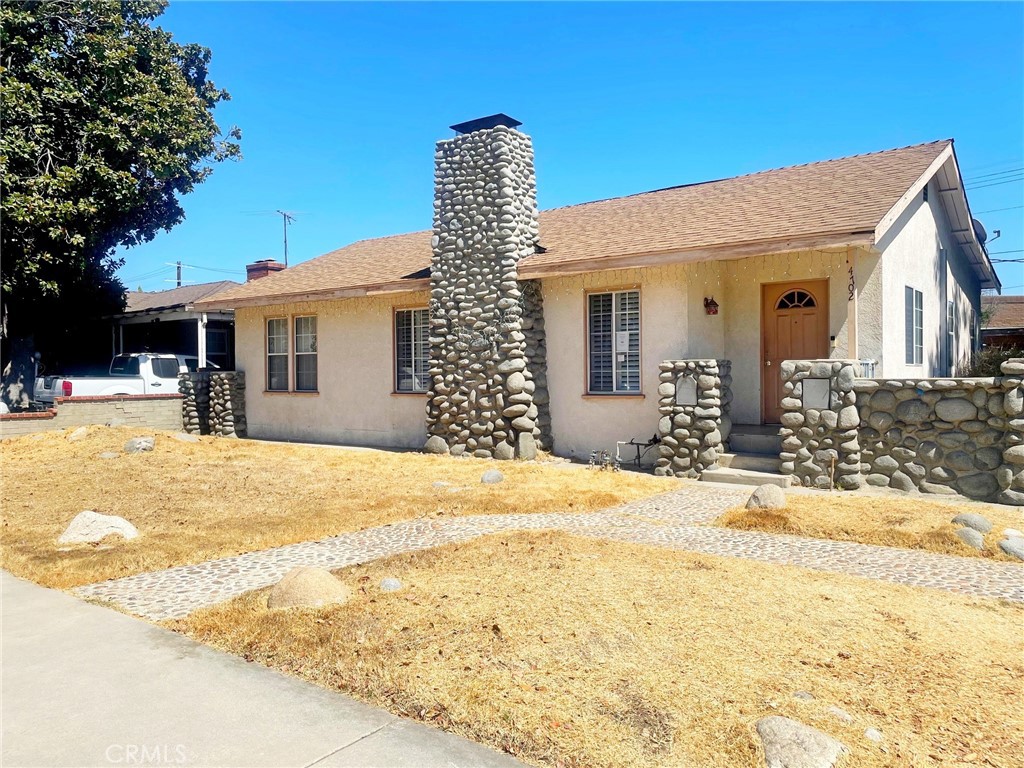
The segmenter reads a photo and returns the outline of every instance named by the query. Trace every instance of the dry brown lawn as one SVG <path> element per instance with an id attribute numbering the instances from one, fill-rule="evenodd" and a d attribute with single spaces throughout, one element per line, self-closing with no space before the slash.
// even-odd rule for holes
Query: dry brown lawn
<path id="1" fill-rule="evenodd" d="M 120 451 L 127 438 L 154 433 L 124 428 L 95 427 L 81 440 L 70 442 L 62 431 L 0 442 L 0 469 L 2 473 L 0 563 L 15 574 L 48 586 L 63 588 L 348 532 L 418 517 L 444 517 L 478 514 L 590 511 L 677 488 L 678 481 L 628 473 L 595 472 L 554 464 L 487 461 L 404 453 L 275 444 L 255 441 L 203 438 L 198 444 L 182 443 L 158 432 L 155 451 L 106 460 L 97 458 L 104 451 Z M 128 543 L 118 537 L 102 546 L 59 547 L 55 541 L 75 515 L 85 509 L 126 517 L 142 532 L 140 538 Z M 498 465 L 507 478 L 499 485 L 480 484 L 481 473 Z M 435 481 L 449 482 L 458 492 L 432 487 Z"/>
<path id="2" fill-rule="evenodd" d="M 168 624 L 198 640 L 507 751 L 538 765 L 576 766 L 733 768 L 764 765 L 754 724 L 772 713 L 789 716 L 833 734 L 852 749 L 843 767 L 1021 766 L 1024 755 L 1021 692 L 1024 681 L 1024 606 L 787 567 L 580 538 L 561 533 L 522 533 L 489 537 L 337 571 L 357 593 L 350 603 L 329 608 L 267 611 L 263 590 Z M 376 588 L 383 576 L 397 576 L 406 586 L 394 594 Z M 880 728 L 886 738 L 880 747 L 863 737 L 866 727 Z M 848 726 L 825 711 L 835 704 L 854 717 Z M 795 700 L 796 691 L 811 691 L 815 701 Z"/>
<path id="3" fill-rule="evenodd" d="M 999 505 L 988 505 L 963 501 L 937 501 L 882 494 L 822 493 L 788 493 L 786 507 L 778 510 L 749 510 L 739 507 L 727 511 L 717 519 L 715 525 L 742 530 L 755 530 L 894 547 L 925 550 L 947 554 L 1018 562 L 1001 551 L 998 546 L 1004 528 L 1024 529 L 1024 511 Z M 965 544 L 954 533 L 960 526 L 951 524 L 952 517 L 964 512 L 983 514 L 993 525 L 993 529 L 985 538 L 985 550 L 978 551 Z"/>

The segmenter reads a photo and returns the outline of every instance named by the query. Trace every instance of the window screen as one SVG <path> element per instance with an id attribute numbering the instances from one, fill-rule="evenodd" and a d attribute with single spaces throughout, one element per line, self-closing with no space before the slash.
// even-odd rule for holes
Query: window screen
<path id="1" fill-rule="evenodd" d="M 313 316 L 295 317 L 295 391 L 317 391 L 317 318 Z"/>
<path id="2" fill-rule="evenodd" d="M 923 363 L 923 293 L 906 285 L 905 290 L 905 319 L 906 327 L 905 332 L 906 364 L 918 365 Z"/>
<path id="3" fill-rule="evenodd" d="M 424 392 L 428 391 L 429 347 L 428 339 L 429 313 L 427 309 L 396 310 L 395 317 L 395 392 Z"/>
<path id="4" fill-rule="evenodd" d="M 273 318 L 267 320 L 267 389 L 271 391 L 288 391 L 288 320 L 284 318 Z"/>
<path id="5" fill-rule="evenodd" d="M 628 393 L 640 391 L 640 298 L 639 291 L 622 291 L 588 295 L 588 390 L 593 393 Z"/>

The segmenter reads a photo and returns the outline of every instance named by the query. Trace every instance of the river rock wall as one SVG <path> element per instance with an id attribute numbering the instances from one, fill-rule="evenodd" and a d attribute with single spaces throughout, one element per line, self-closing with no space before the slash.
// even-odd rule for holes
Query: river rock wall
<path id="1" fill-rule="evenodd" d="M 781 470 L 803 485 L 825 488 L 889 487 L 907 492 L 966 496 L 974 499 L 1024 506 L 1024 360 L 1014 359 L 1003 364 L 1001 377 L 944 379 L 859 379 L 857 361 L 786 361 L 781 368 L 784 383 Z"/>

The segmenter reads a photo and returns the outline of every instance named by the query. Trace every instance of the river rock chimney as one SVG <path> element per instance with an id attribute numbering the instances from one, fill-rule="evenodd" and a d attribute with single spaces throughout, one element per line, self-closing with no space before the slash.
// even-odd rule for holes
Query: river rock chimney
<path id="1" fill-rule="evenodd" d="M 427 409 L 428 451 L 505 459 L 534 457 L 541 434 L 534 394 L 538 386 L 529 359 L 537 344 L 529 347 L 522 316 L 530 313 L 531 297 L 524 295 L 524 289 L 539 296 L 539 288 L 519 283 L 518 261 L 535 252 L 539 236 L 533 149 L 530 137 L 515 129 L 522 123 L 501 114 L 451 126 L 459 134 L 436 145 L 430 307 L 430 389 Z"/>

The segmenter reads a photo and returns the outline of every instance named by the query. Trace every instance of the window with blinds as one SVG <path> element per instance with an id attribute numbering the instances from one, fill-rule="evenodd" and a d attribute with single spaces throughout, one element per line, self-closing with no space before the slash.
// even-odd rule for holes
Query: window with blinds
<path id="1" fill-rule="evenodd" d="M 905 286 L 905 329 L 906 363 L 910 365 L 919 365 L 923 363 L 923 293 L 909 286 Z"/>
<path id="2" fill-rule="evenodd" d="M 297 316 L 294 320 L 295 350 L 295 391 L 317 391 L 317 318 L 313 316 Z"/>
<path id="3" fill-rule="evenodd" d="M 288 353 L 289 349 L 288 318 L 269 318 L 267 322 L 267 379 L 266 386 L 268 391 L 288 391 Z"/>
<path id="4" fill-rule="evenodd" d="M 429 311 L 425 309 L 395 310 L 395 392 L 423 393 L 428 391 L 429 347 L 428 337 L 429 329 Z"/>
<path id="5" fill-rule="evenodd" d="M 631 290 L 592 294 L 588 294 L 588 392 L 597 394 L 612 393 L 636 393 L 640 391 L 640 291 Z"/>

